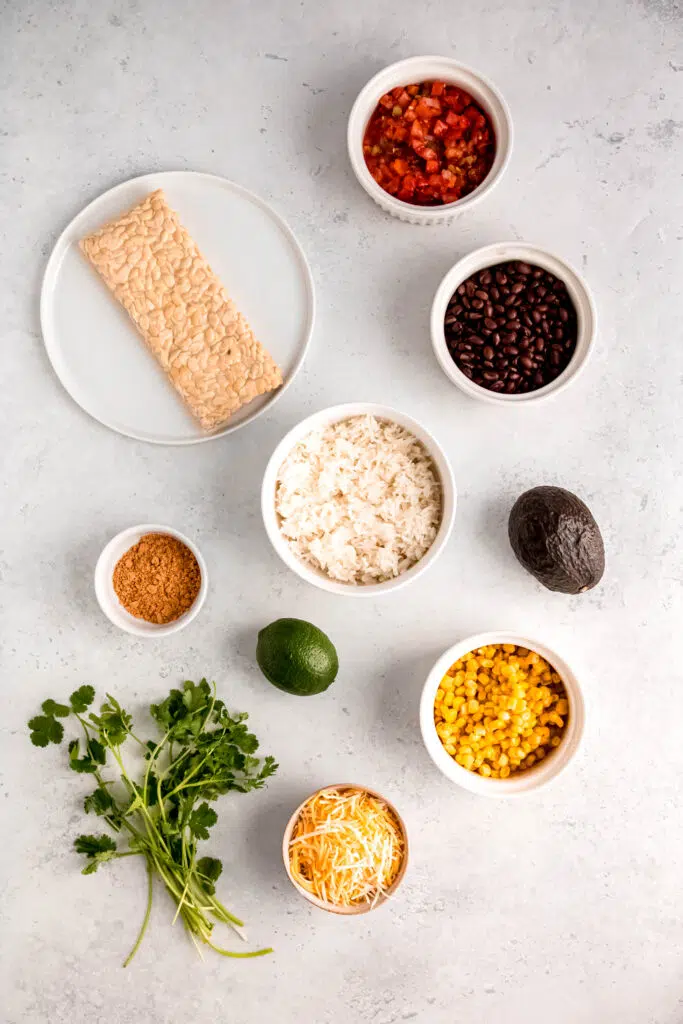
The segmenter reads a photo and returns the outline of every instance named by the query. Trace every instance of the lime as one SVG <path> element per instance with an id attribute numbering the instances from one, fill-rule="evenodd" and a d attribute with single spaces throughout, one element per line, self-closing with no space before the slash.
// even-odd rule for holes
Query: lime
<path id="1" fill-rule="evenodd" d="M 337 676 L 339 664 L 336 649 L 326 634 L 310 623 L 296 618 L 280 618 L 259 631 L 256 653 L 257 662 L 263 673 L 273 685 L 290 694 L 305 696 L 321 693 L 327 689 Z"/>

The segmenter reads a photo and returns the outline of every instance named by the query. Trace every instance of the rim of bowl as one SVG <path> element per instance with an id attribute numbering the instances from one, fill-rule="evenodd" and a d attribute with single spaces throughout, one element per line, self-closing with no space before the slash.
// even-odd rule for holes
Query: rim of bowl
<path id="1" fill-rule="evenodd" d="M 498 630 L 475 634 L 453 645 L 438 658 L 428 675 L 422 691 L 419 714 L 421 734 L 427 751 L 437 768 L 451 781 L 475 794 L 496 798 L 516 797 L 545 786 L 560 775 L 577 753 L 584 733 L 586 712 L 584 695 L 575 673 L 564 659 L 546 644 L 513 631 Z M 447 754 L 437 733 L 434 721 L 434 701 L 441 679 L 452 664 L 470 651 L 488 644 L 514 644 L 536 652 L 548 661 L 559 674 L 566 691 L 570 709 L 569 721 L 560 745 L 541 762 L 525 771 L 504 779 L 486 778 L 461 766 Z"/>
<path id="2" fill-rule="evenodd" d="M 363 402 L 343 404 L 326 408 L 306 417 L 285 434 L 274 450 L 267 464 L 263 479 L 261 494 L 262 515 L 267 535 L 274 549 L 284 563 L 305 581 L 327 592 L 351 597 L 368 598 L 395 591 L 418 577 L 432 564 L 445 548 L 453 529 L 457 503 L 457 488 L 450 463 L 443 449 L 431 433 L 421 423 L 410 416 L 388 406 Z M 296 444 L 315 429 L 362 415 L 371 415 L 379 419 L 396 423 L 412 433 L 424 445 L 438 472 L 442 490 L 442 518 L 434 541 L 423 557 L 413 566 L 395 578 L 374 584 L 353 584 L 334 580 L 299 559 L 282 533 L 275 507 L 275 491 L 279 470 L 286 457 Z"/>
<path id="3" fill-rule="evenodd" d="M 592 294 L 584 277 L 568 261 L 544 248 L 530 243 L 515 241 L 495 243 L 476 249 L 456 262 L 443 277 L 434 296 L 430 317 L 430 331 L 434 352 L 441 368 L 450 381 L 471 397 L 491 403 L 502 405 L 528 404 L 560 393 L 576 380 L 585 367 L 594 349 L 597 335 L 597 312 Z M 446 342 L 444 322 L 448 303 L 459 285 L 475 273 L 486 268 L 510 260 L 520 260 L 549 271 L 564 282 L 576 309 L 578 325 L 576 346 L 569 364 L 561 374 L 547 385 L 525 394 L 503 394 L 491 391 L 476 384 L 464 375 L 451 356 Z"/>
<path id="4" fill-rule="evenodd" d="M 389 901 L 393 896 L 403 880 L 408 866 L 409 856 L 409 840 L 405 822 L 393 803 L 380 793 L 372 788 L 354 783 L 343 783 L 323 786 L 306 797 L 292 814 L 284 831 L 282 845 L 282 853 L 285 870 L 290 881 L 298 893 L 319 909 L 342 916 L 351 916 L 371 912 Z M 289 857 L 289 844 L 294 827 L 305 805 L 316 796 L 330 789 L 348 789 L 362 791 L 384 802 L 396 818 L 402 833 L 404 844 L 404 855 L 396 878 L 387 891 L 379 897 L 374 904 L 362 904 L 345 907 L 326 902 L 305 890 L 292 876 Z"/>
<path id="5" fill-rule="evenodd" d="M 508 166 L 512 152 L 514 132 L 510 111 L 502 94 L 492 81 L 472 67 L 448 57 L 436 55 L 413 56 L 386 66 L 374 75 L 361 90 L 352 106 L 347 129 L 347 144 L 351 165 L 362 188 L 383 208 L 401 219 L 407 219 L 415 223 L 430 224 L 448 220 L 478 202 L 497 185 Z M 469 194 L 451 203 L 434 207 L 421 206 L 396 199 L 378 185 L 368 170 L 363 153 L 363 139 L 368 122 L 380 99 L 389 89 L 402 85 L 414 84 L 416 76 L 426 80 L 433 78 L 443 80 L 466 89 L 483 108 L 491 121 L 496 139 L 496 149 L 492 166 L 484 181 Z"/>
<path id="6" fill-rule="evenodd" d="M 197 616 L 205 601 L 208 590 L 208 574 L 205 561 L 197 545 L 188 537 L 174 528 L 158 524 L 141 524 L 124 529 L 110 539 L 101 552 L 96 564 L 94 574 L 95 592 L 100 608 L 112 624 L 129 634 L 144 638 L 157 638 L 178 632 L 186 626 Z M 150 623 L 132 616 L 121 604 L 113 588 L 113 569 L 123 554 L 137 543 L 147 533 L 159 533 L 171 536 L 183 543 L 194 555 L 199 566 L 201 575 L 200 589 L 191 607 L 177 619 L 165 624 Z"/>

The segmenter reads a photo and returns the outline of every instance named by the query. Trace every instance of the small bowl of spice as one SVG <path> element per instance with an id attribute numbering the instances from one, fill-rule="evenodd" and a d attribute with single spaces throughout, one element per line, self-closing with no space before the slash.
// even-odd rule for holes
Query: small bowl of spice
<path id="1" fill-rule="evenodd" d="M 488 194 L 503 174 L 511 156 L 513 131 L 510 114 L 504 99 L 493 84 L 473 70 L 447 57 L 428 56 L 408 58 L 383 69 L 369 81 L 356 99 L 348 122 L 348 147 L 351 164 L 362 187 L 382 209 L 401 220 L 420 225 L 444 223 Z"/>
<path id="2" fill-rule="evenodd" d="M 560 392 L 575 380 L 586 364 L 595 342 L 597 326 L 596 310 L 588 286 L 579 273 L 564 260 L 536 246 L 521 242 L 493 243 L 469 254 L 451 268 L 438 287 L 431 310 L 431 334 L 434 351 L 442 369 L 451 382 L 472 397 L 497 404 L 525 404 Z"/>
<path id="3" fill-rule="evenodd" d="M 408 838 L 404 822 L 393 805 L 374 790 L 351 784 L 327 786 L 313 794 L 299 806 L 290 819 L 283 837 L 283 860 L 288 877 L 300 894 L 320 909 L 341 915 L 355 915 L 369 912 L 393 896 L 404 877 L 408 863 Z"/>
<path id="4" fill-rule="evenodd" d="M 114 625 L 131 634 L 143 637 L 160 637 L 179 631 L 196 617 L 206 598 L 208 579 L 205 563 L 196 545 L 180 532 L 168 527 L 147 524 L 129 528 L 116 535 L 103 549 L 95 568 L 95 591 L 101 609 Z"/>
<path id="5" fill-rule="evenodd" d="M 470 637 L 447 650 L 436 662 L 425 683 L 420 704 L 420 725 L 424 743 L 434 763 L 450 780 L 476 794 L 498 797 L 515 796 L 543 786 L 559 775 L 576 754 L 584 731 L 585 708 L 581 688 L 573 671 L 560 656 L 545 645 L 515 633 L 490 632 Z"/>

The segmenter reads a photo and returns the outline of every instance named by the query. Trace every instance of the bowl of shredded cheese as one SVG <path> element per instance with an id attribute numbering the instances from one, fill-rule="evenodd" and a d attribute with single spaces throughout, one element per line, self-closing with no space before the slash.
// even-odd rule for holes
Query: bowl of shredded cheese
<path id="1" fill-rule="evenodd" d="M 298 807 L 290 819 L 283 838 L 283 859 L 288 876 L 296 889 L 315 906 L 333 913 L 351 915 L 369 912 L 393 896 L 404 877 L 408 862 L 408 840 L 404 822 L 393 805 L 374 790 L 347 783 L 325 787 L 314 793 Z"/>

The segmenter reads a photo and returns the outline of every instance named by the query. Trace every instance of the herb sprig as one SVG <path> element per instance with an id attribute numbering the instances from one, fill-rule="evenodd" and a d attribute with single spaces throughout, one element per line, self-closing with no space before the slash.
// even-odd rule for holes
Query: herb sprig
<path id="1" fill-rule="evenodd" d="M 162 703 L 149 706 L 162 737 L 157 741 L 140 739 L 133 731 L 132 717 L 109 693 L 98 714 L 89 710 L 95 699 L 95 689 L 85 684 L 71 694 L 68 705 L 49 699 L 42 703 L 42 713 L 28 721 L 31 742 L 40 747 L 61 743 L 64 737 L 64 720 L 71 718 L 80 725 L 83 736 L 68 743 L 69 765 L 76 772 L 93 776 L 96 787 L 84 800 L 84 812 L 100 817 L 117 838 L 128 840 L 123 848 L 108 834 L 83 834 L 74 841 L 75 850 L 86 858 L 83 874 L 93 874 L 105 862 L 129 856 L 144 856 L 148 875 L 148 898 L 143 922 L 134 947 L 124 963 L 127 967 L 142 942 L 151 914 L 155 878 L 159 878 L 177 906 L 174 922 L 179 915 L 198 950 L 202 942 L 226 957 L 251 957 L 270 953 L 271 948 L 238 954 L 215 944 L 212 937 L 215 920 L 238 930 L 243 925 L 215 896 L 217 881 L 222 871 L 221 860 L 208 856 L 198 857 L 198 843 L 207 839 L 218 818 L 210 803 L 231 790 L 243 792 L 261 788 L 278 767 L 272 757 L 257 758 L 258 740 L 246 727 L 247 714 L 230 715 L 223 702 L 216 697 L 215 685 L 204 679 L 197 683 L 186 681 L 181 689 L 173 689 Z M 129 739 L 138 745 L 144 757 L 143 769 L 136 780 L 124 761 L 122 747 Z M 104 779 L 103 771 L 112 767 L 118 778 Z"/>

